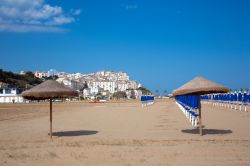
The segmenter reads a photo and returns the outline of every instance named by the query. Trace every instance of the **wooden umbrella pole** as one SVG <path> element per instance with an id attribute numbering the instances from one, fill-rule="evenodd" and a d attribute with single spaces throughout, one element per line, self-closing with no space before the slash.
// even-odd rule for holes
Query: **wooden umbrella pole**
<path id="1" fill-rule="evenodd" d="M 50 98 L 50 137 L 52 141 L 52 98 Z"/>
<path id="2" fill-rule="evenodd" d="M 201 109 L 201 98 L 202 97 L 198 96 L 198 100 L 199 110 L 199 130 L 201 137 L 203 135 L 202 128 L 202 122 Z"/>

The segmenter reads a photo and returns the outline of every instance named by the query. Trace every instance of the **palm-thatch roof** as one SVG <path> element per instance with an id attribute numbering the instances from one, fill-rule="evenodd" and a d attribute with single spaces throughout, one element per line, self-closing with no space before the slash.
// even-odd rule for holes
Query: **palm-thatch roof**
<path id="1" fill-rule="evenodd" d="M 228 88 L 223 86 L 219 84 L 206 79 L 201 77 L 197 77 L 182 86 L 179 88 L 173 91 L 173 95 L 175 96 L 186 95 L 201 95 L 215 93 L 226 93 L 230 90 Z"/>
<path id="2" fill-rule="evenodd" d="M 23 92 L 22 95 L 24 98 L 32 100 L 38 100 L 56 98 L 61 98 L 72 97 L 76 97 L 78 96 L 78 92 L 70 88 L 65 86 L 65 85 L 53 80 L 49 80 L 44 82 L 43 83 L 36 86 L 29 90 Z"/>

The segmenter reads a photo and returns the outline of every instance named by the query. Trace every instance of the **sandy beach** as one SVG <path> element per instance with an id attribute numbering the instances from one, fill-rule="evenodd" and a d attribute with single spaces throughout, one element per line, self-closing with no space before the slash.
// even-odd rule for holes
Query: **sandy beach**
<path id="1" fill-rule="evenodd" d="M 173 100 L 167 99 L 162 100 L 157 100 L 155 104 L 151 106 L 142 108 L 139 101 L 101 103 L 97 104 L 83 103 L 55 103 L 53 106 L 53 141 L 51 141 L 48 135 L 49 131 L 49 103 L 29 104 L 4 104 L 0 105 L 0 166 L 31 166 L 35 165 L 42 166 L 56 165 L 65 166 L 71 165 L 106 166 L 115 166 L 119 165 L 126 166 L 167 166 L 178 165 L 206 166 L 217 165 L 221 166 L 250 165 L 250 134 L 249 130 L 250 122 L 250 112 L 245 112 L 235 111 L 206 104 L 202 105 L 203 124 L 205 125 L 204 136 L 201 137 L 191 125 L 177 106 Z"/>

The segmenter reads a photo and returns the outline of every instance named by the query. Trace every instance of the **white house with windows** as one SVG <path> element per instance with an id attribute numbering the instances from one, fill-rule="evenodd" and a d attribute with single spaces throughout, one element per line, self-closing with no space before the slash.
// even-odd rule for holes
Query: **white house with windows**
<path id="1" fill-rule="evenodd" d="M 136 81 L 130 80 L 129 80 L 127 84 L 128 84 L 128 89 L 137 89 L 142 86 Z"/>
<path id="2" fill-rule="evenodd" d="M 58 73 L 55 69 L 51 69 L 47 72 L 47 76 L 50 77 L 56 76 Z"/>
<path id="3" fill-rule="evenodd" d="M 48 77 L 48 73 L 46 72 L 41 72 L 37 71 L 33 73 L 35 77 L 39 78 Z"/>
<path id="4" fill-rule="evenodd" d="M 130 89 L 125 91 L 127 95 L 128 100 L 129 99 L 133 99 L 133 97 L 136 99 L 140 99 L 142 95 L 142 91 L 140 90 L 136 90 Z"/>
<path id="5" fill-rule="evenodd" d="M 114 93 L 116 91 L 117 87 L 117 86 L 116 82 L 112 81 L 94 81 L 90 86 L 91 90 L 92 88 L 95 89 L 100 89 L 100 88 L 106 91 L 106 90 L 110 92 L 110 93 Z"/>
<path id="6" fill-rule="evenodd" d="M 20 103 L 24 102 L 24 100 L 20 93 L 20 91 L 15 86 L 7 85 L 0 85 L 0 103 Z"/>
<path id="7" fill-rule="evenodd" d="M 126 81 L 118 81 L 117 84 L 118 91 L 126 91 L 128 89 L 132 89 L 137 90 L 135 89 L 139 88 L 138 83 L 135 81 L 130 80 Z"/>
<path id="8" fill-rule="evenodd" d="M 91 89 L 89 88 L 87 88 L 83 90 L 83 97 L 86 98 L 90 98 L 92 94 L 91 91 Z"/>
<path id="9" fill-rule="evenodd" d="M 129 83 L 128 85 L 127 81 L 119 81 L 117 84 L 117 90 L 120 91 L 127 91 L 125 90 L 129 89 Z"/>
<path id="10" fill-rule="evenodd" d="M 72 79 L 66 78 L 58 78 L 56 81 L 60 83 L 63 83 L 64 85 L 69 87 L 75 90 L 78 90 L 79 88 L 79 83 L 76 81 Z"/>

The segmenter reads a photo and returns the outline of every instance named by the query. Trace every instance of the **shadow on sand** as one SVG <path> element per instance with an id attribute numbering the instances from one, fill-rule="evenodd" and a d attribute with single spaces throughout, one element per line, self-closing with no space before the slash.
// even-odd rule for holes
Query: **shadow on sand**
<path id="1" fill-rule="evenodd" d="M 74 131 L 69 131 L 53 132 L 52 134 L 53 136 L 62 137 L 71 137 L 82 136 L 93 135 L 98 133 L 98 131 L 82 130 L 78 130 Z"/>
<path id="2" fill-rule="evenodd" d="M 232 132 L 231 130 L 227 130 L 213 129 L 203 129 L 203 135 L 214 135 L 219 134 L 217 135 L 224 134 L 231 134 Z M 199 134 L 199 129 L 185 129 L 187 130 L 182 130 L 183 133 L 195 134 Z"/>

